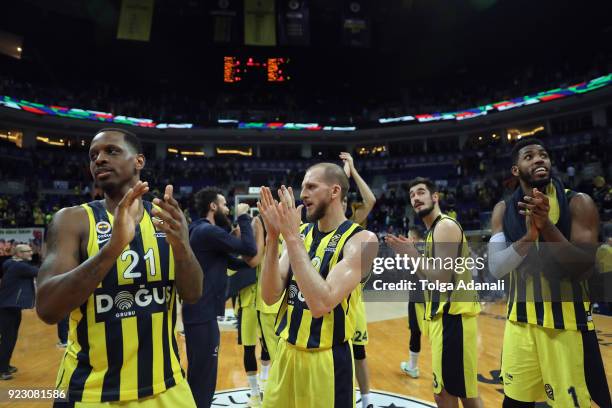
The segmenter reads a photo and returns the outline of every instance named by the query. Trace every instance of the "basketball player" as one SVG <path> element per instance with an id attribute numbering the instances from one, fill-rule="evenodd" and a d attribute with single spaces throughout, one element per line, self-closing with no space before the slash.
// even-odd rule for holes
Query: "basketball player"
<path id="1" fill-rule="evenodd" d="M 121 129 L 101 129 L 92 140 L 89 151 L 91 174 L 104 192 L 104 199 L 60 210 L 53 218 L 47 237 L 47 255 L 39 273 L 36 308 L 39 316 L 48 324 L 55 324 L 70 313 L 68 346 L 60 366 L 57 382 L 57 389 L 66 390 L 69 402 L 56 402 L 55 407 L 97 407 L 101 406 L 142 407 L 195 407 L 193 397 L 180 366 L 175 333 L 175 305 L 177 292 L 185 302 L 195 302 L 202 294 L 203 273 L 189 245 L 188 227 L 182 212 L 173 196 L 173 186 L 166 186 L 163 200 L 143 201 L 142 197 L 149 189 L 148 183 L 138 180 L 145 161 L 141 145 L 135 134 Z"/>
<path id="2" fill-rule="evenodd" d="M 597 242 L 599 222 L 597 207 L 588 195 L 566 190 L 559 181 L 551 177 L 551 160 L 542 142 L 534 137 L 518 141 L 512 151 L 512 174 L 519 179 L 520 186 L 510 198 L 497 204 L 492 215 L 492 236 L 489 247 L 489 265 L 492 274 L 499 278 L 510 273 L 510 287 L 502 359 L 502 376 L 504 384 L 504 408 L 534 407 L 534 403 L 545 398 L 548 404 L 557 407 L 589 407 L 592 400 L 602 407 L 612 407 L 605 372 L 591 315 L 591 306 L 588 299 L 587 281 L 595 261 L 594 252 L 585 248 L 590 246 L 594 250 Z M 566 293 L 563 299 L 549 296 L 556 293 Z"/>
<path id="3" fill-rule="evenodd" d="M 257 319 L 260 332 L 261 354 L 261 369 L 260 373 L 261 391 L 265 393 L 265 388 L 268 378 L 270 365 L 275 358 L 278 339 L 274 326 L 277 314 L 281 304 L 281 299 L 269 307 L 262 299 L 261 292 L 262 269 L 264 264 L 265 247 L 267 238 L 267 232 L 261 216 L 253 218 L 252 226 L 255 237 L 257 249 L 257 253 L 254 257 L 244 259 L 250 266 L 256 268 L 257 276 L 256 301 L 255 304 Z M 279 236 L 279 253 L 281 252 L 282 244 L 282 240 Z"/>
<path id="4" fill-rule="evenodd" d="M 296 208 L 292 189 L 283 187 L 279 190 L 280 204 L 274 201 L 269 188 L 262 188 L 259 206 L 268 233 L 262 281 L 262 298 L 268 304 L 275 304 L 285 292 L 277 321 L 277 333 L 280 337 L 276 357 L 271 369 L 264 399 L 263 407 L 330 408 L 351 408 L 355 407 L 353 358 L 349 340 L 353 338 L 356 301 L 350 295 L 368 273 L 378 250 L 378 242 L 375 235 L 345 218 L 341 202 L 348 192 L 348 179 L 340 166 L 330 163 L 321 163 L 308 168 L 302 184 L 301 198 L 305 204 Z M 277 240 L 281 233 L 284 239 L 285 248 L 279 261 Z M 301 225 L 301 209 L 305 205 L 308 224 Z"/>
<path id="5" fill-rule="evenodd" d="M 458 398 L 466 408 L 479 408 L 483 406 L 477 390 L 477 316 L 480 310 L 480 305 L 475 291 L 454 289 L 451 294 L 436 290 L 427 291 L 425 317 L 428 322 L 429 338 L 432 351 L 432 359 L 434 395 L 438 407 L 459 407 Z M 431 180 L 419 177 L 410 182 L 409 189 L 411 204 L 428 229 L 425 241 L 425 256 L 421 264 L 426 266 L 417 271 L 430 282 L 457 284 L 460 280 L 467 284 L 472 280 L 470 271 L 454 269 L 452 265 L 459 265 L 458 258 L 466 258 L 470 255 L 467 240 L 459 223 L 455 220 L 441 213 L 438 194 L 435 185 Z M 397 253 L 416 258 L 421 257 L 413 242 L 404 237 L 388 234 L 386 240 Z M 453 258 L 453 262 L 435 262 L 436 259 L 444 260 Z"/>
<path id="6" fill-rule="evenodd" d="M 350 220 L 359 224 L 365 229 L 367 225 L 367 218 L 376 203 L 376 198 L 374 194 L 355 168 L 354 164 L 354 160 L 350 154 L 346 152 L 342 152 L 339 157 L 343 162 L 343 168 L 345 173 L 350 180 L 351 176 L 355 182 L 360 195 L 363 201 L 361 202 L 351 202 L 351 213 Z M 348 197 L 343 198 L 343 204 L 345 207 L 345 213 L 348 206 Z"/>
<path id="7" fill-rule="evenodd" d="M 369 401 L 370 384 L 369 377 L 369 372 L 366 357 L 365 347 L 368 343 L 367 321 L 365 307 L 362 294 L 363 284 L 367 278 L 359 284 L 352 295 L 357 299 L 357 304 L 355 330 L 355 334 L 352 341 L 353 347 L 353 353 L 355 361 L 355 373 L 359 386 L 361 397 L 362 408 L 373 408 Z M 367 184 L 356 170 L 352 156 L 348 153 L 342 152 L 339 158 L 344 161 L 343 168 L 347 177 L 354 179 L 360 194 L 363 199 L 363 203 L 352 203 L 352 213 L 349 219 L 365 228 L 368 216 L 375 204 L 376 200 L 375 196 Z M 346 196 L 342 201 L 343 205 L 343 209 L 346 213 L 348 201 Z"/>
<path id="8" fill-rule="evenodd" d="M 418 378 L 420 374 L 418 366 L 418 359 L 421 347 L 421 333 L 427 333 L 425 327 L 427 322 L 424 317 L 425 306 L 422 289 L 418 288 L 410 292 L 408 306 L 408 323 L 410 332 L 409 349 L 409 361 L 402 361 L 400 365 L 402 372 L 413 378 Z M 411 227 L 408 232 L 408 239 L 418 246 L 424 242 L 424 237 L 420 228 L 415 227 Z"/>

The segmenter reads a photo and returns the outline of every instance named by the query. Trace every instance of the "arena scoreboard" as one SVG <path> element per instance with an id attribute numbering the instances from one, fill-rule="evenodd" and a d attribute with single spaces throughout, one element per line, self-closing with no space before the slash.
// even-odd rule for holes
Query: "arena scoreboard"
<path id="1" fill-rule="evenodd" d="M 263 81 L 271 83 L 280 83 L 289 81 L 291 78 L 289 74 L 290 59 L 285 57 L 267 57 L 267 58 L 247 56 L 248 57 L 228 56 L 224 56 L 223 79 L 225 83 L 237 83 L 251 81 L 259 82 Z"/>

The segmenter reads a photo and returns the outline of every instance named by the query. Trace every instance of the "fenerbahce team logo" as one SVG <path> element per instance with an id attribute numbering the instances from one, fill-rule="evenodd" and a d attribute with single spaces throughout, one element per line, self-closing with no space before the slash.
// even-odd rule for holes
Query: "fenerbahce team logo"
<path id="1" fill-rule="evenodd" d="M 107 221 L 100 221 L 95 224 L 95 229 L 97 236 L 98 245 L 101 245 L 107 242 L 111 238 L 112 234 L 112 228 L 111 224 Z M 154 223 L 153 225 L 155 230 L 155 234 L 154 234 L 156 238 L 165 238 L 166 236 L 165 232 L 158 231 Z M 162 221 L 156 217 L 152 217 L 152 220 Z"/>
<path id="2" fill-rule="evenodd" d="M 97 236 L 98 245 L 100 245 L 106 242 L 110 239 L 111 235 L 111 224 L 107 221 L 98 221 L 100 222 L 96 223 L 95 228 Z"/>
<path id="3" fill-rule="evenodd" d="M 374 408 L 426 408 L 435 407 L 435 405 L 410 397 L 381 391 L 372 390 L 370 393 L 370 400 Z M 212 402 L 212 407 L 243 407 L 248 403 L 250 396 L 250 390 L 246 388 L 216 392 Z M 357 394 L 356 400 L 357 406 L 361 406 L 359 393 Z"/>

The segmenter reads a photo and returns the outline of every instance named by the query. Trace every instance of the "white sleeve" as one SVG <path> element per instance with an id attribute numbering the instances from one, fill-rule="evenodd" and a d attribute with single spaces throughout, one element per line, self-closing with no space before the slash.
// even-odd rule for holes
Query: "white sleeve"
<path id="1" fill-rule="evenodd" d="M 492 275 L 499 279 L 503 277 L 518 267 L 525 257 L 518 254 L 512 245 L 507 245 L 506 238 L 503 232 L 499 232 L 491 237 L 488 247 L 488 258 L 489 270 Z"/>

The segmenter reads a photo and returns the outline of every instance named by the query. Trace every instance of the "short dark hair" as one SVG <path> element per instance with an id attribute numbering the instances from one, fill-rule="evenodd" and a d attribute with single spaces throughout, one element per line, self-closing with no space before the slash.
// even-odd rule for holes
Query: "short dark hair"
<path id="1" fill-rule="evenodd" d="M 422 177 L 417 177 L 415 178 L 409 182 L 408 186 L 408 190 L 409 190 L 413 187 L 419 184 L 425 184 L 425 185 L 431 194 L 437 192 L 437 188 L 435 184 L 431 179 Z"/>
<path id="2" fill-rule="evenodd" d="M 344 171 L 341 167 L 334 163 L 325 162 L 321 163 L 318 163 L 309 167 L 307 170 L 307 172 L 317 167 L 322 167 L 324 170 L 324 177 L 327 182 L 340 184 L 341 190 L 341 200 L 347 197 L 349 188 L 350 187 L 349 180 Z"/>
<path id="3" fill-rule="evenodd" d="M 199 216 L 205 216 L 210 209 L 210 205 L 218 201 L 218 195 L 222 194 L 221 190 L 216 187 L 207 187 L 198 191 L 194 196 L 194 203 L 196 211 Z"/>
<path id="4" fill-rule="evenodd" d="M 513 147 L 511 152 L 512 164 L 515 165 L 517 164 L 520 150 L 525 147 L 531 145 L 539 145 L 546 149 L 546 147 L 540 139 L 532 137 L 527 137 L 529 138 L 524 138 L 518 141 Z"/>
<path id="5" fill-rule="evenodd" d="M 132 149 L 135 153 L 139 154 L 143 154 L 144 152 L 142 144 L 137 135 L 131 131 L 120 128 L 104 128 L 99 130 L 96 134 L 97 135 L 101 133 L 108 132 L 115 132 L 123 134 L 124 140 Z"/>

